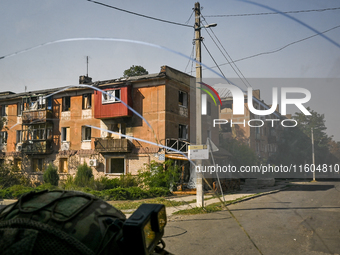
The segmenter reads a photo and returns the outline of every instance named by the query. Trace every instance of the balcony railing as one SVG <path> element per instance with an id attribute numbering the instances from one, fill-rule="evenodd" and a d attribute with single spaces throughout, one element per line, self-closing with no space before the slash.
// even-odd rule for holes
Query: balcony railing
<path id="1" fill-rule="evenodd" d="M 50 140 L 43 140 L 39 141 L 35 140 L 29 140 L 31 141 L 27 141 L 22 144 L 22 149 L 20 150 L 26 154 L 48 154 L 53 152 L 52 145 L 52 141 Z"/>
<path id="2" fill-rule="evenodd" d="M 102 138 L 95 138 L 95 143 L 94 141 L 95 146 L 95 150 L 96 150 L 100 152 L 131 152 L 133 147 L 133 145 L 131 141 L 127 139 L 122 139 Z"/>
<path id="3" fill-rule="evenodd" d="M 28 124 L 32 122 L 38 123 L 41 122 L 46 122 L 47 119 L 51 119 L 52 117 L 52 111 L 50 110 L 32 110 L 30 111 L 24 111 L 22 114 L 22 123 L 24 124 Z"/>
<path id="4" fill-rule="evenodd" d="M 173 138 L 168 138 L 164 141 L 166 141 L 166 146 L 173 149 L 175 149 L 173 150 L 167 149 L 166 148 L 166 153 L 179 153 L 175 151 L 173 151 L 176 150 L 185 153 L 189 152 L 188 151 L 188 145 L 190 145 L 190 143 L 188 142 Z"/>

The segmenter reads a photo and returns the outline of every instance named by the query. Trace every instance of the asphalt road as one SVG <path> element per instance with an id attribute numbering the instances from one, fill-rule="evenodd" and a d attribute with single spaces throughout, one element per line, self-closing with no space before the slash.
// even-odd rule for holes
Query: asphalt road
<path id="1" fill-rule="evenodd" d="M 176 254 L 275 254 L 340 254 L 340 182 L 318 182 L 314 183 L 301 183 L 293 185 L 289 189 L 229 206 L 229 208 L 237 220 L 233 219 L 228 211 L 223 211 L 209 214 L 175 217 L 167 224 L 164 237 L 166 248 L 169 252 Z"/>

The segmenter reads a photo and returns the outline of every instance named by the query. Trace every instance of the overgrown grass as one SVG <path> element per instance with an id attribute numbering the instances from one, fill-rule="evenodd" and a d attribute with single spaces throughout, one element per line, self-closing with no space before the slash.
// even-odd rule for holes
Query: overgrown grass
<path id="1" fill-rule="evenodd" d="M 187 202 L 181 201 L 171 201 L 165 198 L 161 197 L 156 197 L 158 198 L 144 200 L 136 201 L 122 201 L 108 202 L 112 205 L 118 209 L 123 210 L 137 209 L 140 205 L 145 203 L 154 204 L 163 204 L 167 207 L 179 206 L 187 204 Z"/>

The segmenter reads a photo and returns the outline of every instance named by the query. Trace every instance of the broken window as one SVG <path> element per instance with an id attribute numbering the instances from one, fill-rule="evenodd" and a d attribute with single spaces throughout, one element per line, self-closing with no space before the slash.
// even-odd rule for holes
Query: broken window
<path id="1" fill-rule="evenodd" d="M 15 158 L 14 161 L 14 166 L 18 169 L 20 170 L 22 165 L 22 159 L 20 158 Z"/>
<path id="2" fill-rule="evenodd" d="M 8 109 L 7 105 L 2 105 L 1 108 L 1 117 L 5 117 L 8 116 Z"/>
<path id="3" fill-rule="evenodd" d="M 70 96 L 66 96 L 62 98 L 62 111 L 70 111 L 71 103 L 71 98 Z"/>
<path id="4" fill-rule="evenodd" d="M 33 171 L 35 172 L 39 172 L 44 170 L 44 159 L 40 158 L 33 158 L 32 163 Z"/>
<path id="5" fill-rule="evenodd" d="M 125 172 L 125 167 L 124 158 L 107 158 L 106 161 L 106 173 L 111 174 L 111 173 L 116 174 L 124 174 Z"/>
<path id="6" fill-rule="evenodd" d="M 188 105 L 188 96 L 187 92 L 179 91 L 179 101 L 178 101 L 180 106 L 187 107 Z"/>
<path id="7" fill-rule="evenodd" d="M 22 112 L 23 108 L 22 107 L 22 103 L 17 103 L 17 116 L 22 116 Z"/>
<path id="8" fill-rule="evenodd" d="M 7 144 L 7 140 L 8 134 L 7 136 L 7 131 L 4 131 L 0 132 L 0 144 Z"/>
<path id="9" fill-rule="evenodd" d="M 92 94 L 88 93 L 89 94 L 83 94 L 82 99 L 82 109 L 91 109 L 92 105 Z"/>
<path id="10" fill-rule="evenodd" d="M 68 127 L 62 127 L 61 130 L 61 140 L 62 142 L 66 142 L 70 141 L 70 128 Z"/>
<path id="11" fill-rule="evenodd" d="M 50 123 L 46 123 L 42 124 L 30 125 L 27 129 L 23 130 L 22 136 L 28 140 L 41 140 L 52 139 L 52 137 L 53 125 Z"/>
<path id="12" fill-rule="evenodd" d="M 117 124 L 112 124 L 110 125 L 110 129 L 108 129 L 116 133 L 123 134 L 125 135 L 126 133 L 126 124 L 124 123 L 115 123 Z M 113 137 L 118 136 L 118 135 L 111 133 L 108 132 L 108 137 Z M 124 139 L 126 137 L 120 136 L 116 138 L 120 138 Z"/>
<path id="13" fill-rule="evenodd" d="M 91 141 L 91 127 L 89 127 L 83 126 L 82 129 L 82 141 Z"/>
<path id="14" fill-rule="evenodd" d="M 120 89 L 115 89 L 117 90 L 112 90 L 104 91 L 107 93 L 102 93 L 102 104 L 117 102 L 120 102 L 121 96 Z"/>
<path id="15" fill-rule="evenodd" d="M 16 143 L 19 144 L 17 143 L 22 143 L 22 130 L 17 130 L 16 133 Z"/>
<path id="16" fill-rule="evenodd" d="M 188 139 L 188 126 L 186 125 L 179 124 L 179 137 L 177 138 L 181 139 L 186 140 Z"/>
<path id="17" fill-rule="evenodd" d="M 59 163 L 59 173 L 68 173 L 68 159 L 66 158 L 60 158 Z"/>

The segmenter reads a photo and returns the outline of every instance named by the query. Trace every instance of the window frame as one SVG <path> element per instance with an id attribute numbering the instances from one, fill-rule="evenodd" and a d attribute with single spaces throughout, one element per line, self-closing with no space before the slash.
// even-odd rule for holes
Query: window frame
<path id="1" fill-rule="evenodd" d="M 17 105 L 17 116 L 20 117 L 22 116 L 23 109 L 23 105 L 22 102 L 18 102 Z"/>
<path id="2" fill-rule="evenodd" d="M 121 156 L 123 157 L 109 157 L 105 158 L 105 164 L 106 162 L 105 170 L 105 174 L 112 175 L 119 175 L 126 174 L 126 161 L 125 157 Z M 122 159 L 123 161 L 123 172 L 119 173 L 121 172 L 111 172 L 112 160 L 114 160 L 115 159 Z M 117 165 L 116 163 L 115 165 Z"/>
<path id="3" fill-rule="evenodd" d="M 0 145 L 6 145 L 7 143 L 8 138 L 8 134 L 7 131 L 0 131 Z"/>
<path id="4" fill-rule="evenodd" d="M 59 162 L 58 173 L 61 174 L 65 174 L 66 172 L 66 175 L 69 171 L 68 162 L 68 158 L 59 158 Z M 62 163 L 62 162 L 66 162 L 66 169 L 65 169 L 63 164 Z M 64 171 L 61 170 L 63 169 Z"/>
<path id="5" fill-rule="evenodd" d="M 178 105 L 182 107 L 188 108 L 188 93 L 184 91 L 179 90 L 178 97 Z"/>
<path id="6" fill-rule="evenodd" d="M 70 140 L 70 127 L 61 127 L 61 142 L 69 142 Z"/>
<path id="7" fill-rule="evenodd" d="M 82 95 L 82 109 L 85 110 L 92 109 L 92 94 L 90 93 L 86 93 Z M 87 98 L 87 107 L 85 107 L 85 98 Z"/>
<path id="8" fill-rule="evenodd" d="M 188 125 L 179 124 L 178 129 L 178 139 L 181 140 L 188 140 Z M 185 139 L 183 136 L 183 128 L 184 128 L 186 132 L 185 135 Z"/>
<path id="9" fill-rule="evenodd" d="M 114 89 L 110 90 L 107 90 L 105 91 L 107 94 L 102 93 L 102 104 L 106 104 L 115 103 L 121 102 L 121 89 Z M 113 93 L 113 91 L 115 95 L 111 96 L 110 97 L 110 93 L 112 95 Z M 116 92 L 120 93 L 119 94 L 118 97 Z M 119 100 L 115 100 L 117 99 L 115 97 L 119 98 Z"/>
<path id="10" fill-rule="evenodd" d="M 19 144 L 23 142 L 23 130 L 16 130 L 16 144 Z"/>
<path id="11" fill-rule="evenodd" d="M 45 163 L 44 158 L 32 158 L 32 168 L 33 172 L 43 172 L 45 169 L 44 170 L 45 166 Z M 37 164 L 35 164 L 35 161 L 37 161 Z M 39 166 L 41 166 L 41 170 L 39 167 Z M 35 167 L 36 165 L 38 167 L 36 168 Z M 36 170 L 37 169 L 38 169 L 38 171 Z"/>
<path id="12" fill-rule="evenodd" d="M 71 110 L 71 96 L 64 96 L 62 99 L 62 112 L 66 112 Z"/>
<path id="13" fill-rule="evenodd" d="M 7 117 L 8 115 L 8 105 L 4 104 L 5 105 L 1 105 L 1 109 L 0 113 L 1 117 Z"/>
<path id="14" fill-rule="evenodd" d="M 82 135 L 81 139 L 82 137 L 82 142 L 90 142 L 92 138 L 92 131 L 91 127 L 83 126 L 82 127 L 82 134 L 80 135 Z M 86 139 L 88 134 L 87 132 L 89 129 L 89 138 L 91 139 Z"/>

